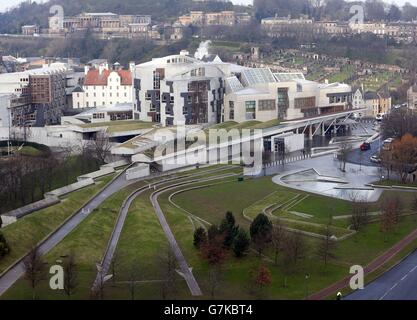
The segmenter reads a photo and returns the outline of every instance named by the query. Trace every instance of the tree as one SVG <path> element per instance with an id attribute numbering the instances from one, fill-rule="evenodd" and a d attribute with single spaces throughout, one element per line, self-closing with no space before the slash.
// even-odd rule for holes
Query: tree
<path id="1" fill-rule="evenodd" d="M 252 280 L 255 286 L 258 290 L 258 294 L 260 295 L 265 287 L 270 286 L 272 283 L 272 278 L 270 270 L 265 266 L 261 265 L 256 269 L 251 272 L 252 274 Z"/>
<path id="2" fill-rule="evenodd" d="M 0 228 L 1 230 L 3 223 L 2 218 L 0 215 Z"/>
<path id="3" fill-rule="evenodd" d="M 194 238 L 193 243 L 196 248 L 199 249 L 203 243 L 207 241 L 207 234 L 205 229 L 201 227 L 198 227 L 194 232 Z"/>
<path id="4" fill-rule="evenodd" d="M 162 282 L 161 283 L 161 295 L 164 300 L 170 297 L 174 297 L 177 291 L 176 276 L 177 261 L 175 256 L 171 248 L 168 245 L 164 251 L 159 257 L 158 265 L 160 266 L 160 273 Z"/>
<path id="5" fill-rule="evenodd" d="M 42 259 L 41 255 L 37 246 L 33 246 L 26 257 L 23 260 L 25 275 L 24 273 L 24 278 L 28 281 L 30 286 L 32 289 L 32 298 L 35 299 L 36 297 L 36 289 L 40 282 L 45 279 L 46 273 L 45 263 Z"/>
<path id="6" fill-rule="evenodd" d="M 403 206 L 400 197 L 392 197 L 386 199 L 382 201 L 381 205 L 380 224 L 380 228 L 381 232 L 385 234 L 385 236 L 392 231 L 399 222 Z"/>
<path id="7" fill-rule="evenodd" d="M 95 156 L 99 164 L 104 164 L 109 154 L 111 149 L 111 145 L 110 143 L 108 134 L 104 131 L 100 131 L 96 134 L 96 138 L 92 141 L 92 149 Z"/>
<path id="8" fill-rule="evenodd" d="M 278 220 L 274 225 L 272 231 L 272 238 L 271 236 L 272 243 L 274 250 L 274 262 L 276 266 L 278 263 L 278 256 L 282 249 L 283 242 L 286 236 L 286 232 L 282 225 L 280 221 Z"/>
<path id="9" fill-rule="evenodd" d="M 0 231 L 0 258 L 2 258 L 10 252 L 10 248 L 3 234 Z"/>
<path id="10" fill-rule="evenodd" d="M 334 251 L 336 248 L 337 243 L 335 239 L 333 239 L 333 236 L 329 225 L 327 225 L 325 230 L 325 234 L 323 239 L 319 245 L 318 247 L 317 254 L 324 262 L 325 266 L 327 266 L 328 259 L 335 258 Z"/>
<path id="11" fill-rule="evenodd" d="M 228 211 L 225 216 L 220 225 L 219 228 L 220 233 L 224 234 L 224 244 L 226 248 L 230 248 L 231 247 L 238 232 L 239 228 L 240 227 L 236 225 L 235 219 L 232 212 Z"/>
<path id="12" fill-rule="evenodd" d="M 389 9 L 387 16 L 387 20 L 395 22 L 401 20 L 402 16 L 402 13 L 400 9 L 397 5 L 393 4 L 392 4 Z"/>
<path id="13" fill-rule="evenodd" d="M 238 231 L 233 243 L 232 249 L 236 257 L 241 257 L 247 254 L 248 249 L 249 251 L 250 243 L 250 238 L 248 234 L 244 229 L 240 228 Z"/>
<path id="14" fill-rule="evenodd" d="M 139 264 L 138 262 L 135 258 L 130 264 L 128 268 L 128 287 L 131 300 L 135 300 L 136 284 L 137 280 L 140 275 Z"/>
<path id="15" fill-rule="evenodd" d="M 392 146 L 392 151 L 391 155 L 394 168 L 400 177 L 402 182 L 406 182 L 407 179 L 410 172 L 414 171 L 417 161 L 417 138 L 412 136 L 411 134 L 406 134 L 400 139 L 395 140 Z"/>
<path id="16" fill-rule="evenodd" d="M 298 261 L 303 259 L 305 255 L 306 246 L 305 245 L 305 241 L 302 236 L 299 232 L 288 232 L 283 242 L 283 251 L 282 249 L 283 257 L 283 264 L 284 268 L 283 270 L 285 275 L 284 280 L 284 287 L 288 286 L 287 285 L 287 275 L 292 272 L 293 272 L 296 265 Z"/>
<path id="17" fill-rule="evenodd" d="M 253 242 L 260 256 L 265 248 L 271 241 L 272 235 L 272 231 L 273 227 L 272 224 L 266 215 L 260 213 L 254 220 L 251 224 L 250 229 L 250 235 Z"/>
<path id="18" fill-rule="evenodd" d="M 338 156 L 340 163 L 340 170 L 343 172 L 347 171 L 346 170 L 346 165 L 349 153 L 350 153 L 352 149 L 352 145 L 351 144 L 346 142 L 342 142 L 340 145 L 338 152 Z"/>
<path id="19" fill-rule="evenodd" d="M 365 10 L 367 18 L 367 20 L 372 21 L 381 21 L 385 19 L 385 14 L 384 3 L 380 0 L 366 0 L 365 5 Z"/>
<path id="20" fill-rule="evenodd" d="M 209 266 L 209 283 L 211 298 L 214 299 L 217 290 L 221 281 L 221 270 L 223 264 L 227 258 L 227 252 L 224 246 L 224 236 L 218 233 L 213 235 L 213 232 L 211 237 L 209 234 L 208 240 L 201 247 L 201 254 L 203 259 L 208 262 Z M 213 230 L 215 228 L 209 228 Z"/>
<path id="21" fill-rule="evenodd" d="M 75 292 L 76 288 L 78 285 L 78 266 L 76 263 L 75 255 L 72 251 L 69 256 L 67 258 L 64 264 L 64 291 L 66 295 L 67 295 L 69 299 Z"/>
<path id="22" fill-rule="evenodd" d="M 359 231 L 364 225 L 368 224 L 369 220 L 369 206 L 367 202 L 358 200 L 355 194 L 351 198 L 351 204 L 352 208 L 351 209 L 352 215 L 350 219 L 351 224 L 353 230 Z"/>

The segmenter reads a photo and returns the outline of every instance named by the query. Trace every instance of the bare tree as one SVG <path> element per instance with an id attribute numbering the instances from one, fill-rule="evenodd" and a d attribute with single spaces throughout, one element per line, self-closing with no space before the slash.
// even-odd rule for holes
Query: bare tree
<path id="1" fill-rule="evenodd" d="M 299 232 L 287 232 L 285 238 L 283 242 L 283 249 L 282 254 L 283 252 L 284 271 L 283 269 L 285 275 L 284 280 L 284 287 L 288 286 L 287 285 L 287 275 L 292 272 L 293 272 L 296 265 L 298 261 L 303 259 L 305 255 L 306 246 L 305 245 L 305 240 Z"/>
<path id="2" fill-rule="evenodd" d="M 283 245 L 283 241 L 284 241 L 286 236 L 286 232 L 282 225 L 282 223 L 278 220 L 277 220 L 274 225 L 272 231 L 272 238 L 271 236 L 272 241 L 272 245 L 274 249 L 274 262 L 276 266 L 278 261 L 278 256 L 279 254 L 282 250 Z"/>
<path id="3" fill-rule="evenodd" d="M 177 261 L 175 256 L 171 248 L 168 245 L 165 250 L 163 250 L 162 254 L 158 256 L 158 265 L 160 266 L 161 282 L 161 295 L 164 300 L 174 296 L 177 291 L 176 276 Z"/>
<path id="4" fill-rule="evenodd" d="M 104 164 L 109 154 L 111 149 L 111 145 L 110 143 L 108 134 L 104 131 L 99 131 L 96 136 L 96 137 L 92 142 L 92 149 L 95 156 L 97 160 L 100 164 Z"/>
<path id="5" fill-rule="evenodd" d="M 133 260 L 130 265 L 128 272 L 128 284 L 129 292 L 131 300 L 135 300 L 136 286 L 136 282 L 137 282 L 140 275 L 140 273 L 138 261 L 134 260 Z"/>
<path id="6" fill-rule="evenodd" d="M 352 215 L 350 220 L 352 227 L 353 230 L 359 231 L 364 225 L 368 224 L 369 220 L 369 204 L 365 201 L 361 201 L 356 193 L 350 195 L 351 204 L 352 208 L 351 209 Z"/>
<path id="7" fill-rule="evenodd" d="M 328 259 L 335 258 L 334 251 L 336 247 L 336 241 L 333 237 L 330 227 L 329 223 L 326 227 L 325 231 L 324 238 L 319 245 L 317 250 L 317 254 L 324 262 L 325 266 L 327 266 Z"/>
<path id="8" fill-rule="evenodd" d="M 72 251 L 67 258 L 64 264 L 64 274 L 65 272 L 64 281 L 64 290 L 69 299 L 71 298 L 71 297 L 75 292 L 78 285 L 78 266 L 76 263 L 75 255 Z"/>
<path id="9" fill-rule="evenodd" d="M 344 142 L 340 144 L 340 145 L 338 153 L 338 158 L 340 162 L 340 170 L 344 172 L 346 171 L 346 165 L 349 153 L 350 153 L 352 149 L 352 145 L 350 143 Z"/>
<path id="10" fill-rule="evenodd" d="M 33 246 L 28 255 L 23 260 L 25 275 L 24 273 L 24 277 L 28 282 L 32 290 L 32 298 L 36 300 L 36 289 L 40 282 L 45 279 L 46 275 L 46 269 L 45 264 L 41 257 L 41 254 L 37 246 Z"/>

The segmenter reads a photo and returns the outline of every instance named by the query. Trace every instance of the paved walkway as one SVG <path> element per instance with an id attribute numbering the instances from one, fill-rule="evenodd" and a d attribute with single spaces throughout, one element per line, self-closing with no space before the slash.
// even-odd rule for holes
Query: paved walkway
<path id="1" fill-rule="evenodd" d="M 198 182 L 206 182 L 215 180 L 227 177 L 235 176 L 235 174 L 227 174 L 225 175 L 216 176 L 205 179 L 199 179 L 176 184 L 162 189 L 156 192 L 151 195 L 150 199 L 154 208 L 163 230 L 166 236 L 179 265 L 182 275 L 186 281 L 189 288 L 193 296 L 201 296 L 202 294 L 201 290 L 193 274 L 191 269 L 188 265 L 186 260 L 171 230 L 163 212 L 158 202 L 158 197 L 164 193 L 180 186 L 183 186 Z"/>
<path id="2" fill-rule="evenodd" d="M 380 267 L 391 259 L 404 248 L 413 241 L 417 239 L 417 229 L 416 229 L 381 255 L 375 259 L 364 268 L 364 273 L 368 274 L 374 271 Z M 309 300 L 319 300 L 324 299 L 348 286 L 351 278 L 351 274 L 343 279 L 320 291 L 308 297 Z"/>
<path id="3" fill-rule="evenodd" d="M 231 167 L 225 167 L 208 170 L 194 174 L 187 175 L 180 177 L 172 176 L 160 181 L 153 183 L 148 184 L 138 189 L 127 197 L 122 205 L 114 228 L 110 238 L 105 252 L 101 263 L 101 267 L 97 274 L 96 278 L 91 289 L 95 290 L 99 289 L 105 276 L 108 274 L 112 260 L 114 256 L 115 251 L 130 207 L 133 201 L 143 193 L 147 191 L 151 188 L 155 188 L 164 184 L 174 181 L 178 184 L 179 181 L 183 181 L 191 178 L 216 172 L 220 172 L 226 170 Z M 187 182 L 189 183 L 192 181 L 199 181 L 197 180 L 191 180 Z"/>
<path id="4" fill-rule="evenodd" d="M 127 181 L 124 172 L 123 172 L 93 198 L 82 208 L 72 216 L 60 227 L 38 246 L 40 254 L 44 255 L 57 245 L 60 242 L 84 220 L 95 209 L 110 196 L 125 187 L 137 181 Z M 10 268 L 0 275 L 0 296 L 12 286 L 24 273 L 24 268 L 23 259 L 21 259 Z"/>

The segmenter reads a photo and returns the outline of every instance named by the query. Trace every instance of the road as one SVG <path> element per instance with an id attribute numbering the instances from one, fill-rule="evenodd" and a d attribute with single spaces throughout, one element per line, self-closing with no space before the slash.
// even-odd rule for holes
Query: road
<path id="1" fill-rule="evenodd" d="M 95 209 L 110 196 L 125 187 L 137 181 L 127 181 L 124 173 L 122 173 L 100 192 L 82 208 L 71 217 L 49 237 L 39 245 L 39 253 L 43 255 L 50 251 L 52 249 L 60 242 L 72 231 Z M 21 260 L 3 274 L 0 279 L 0 296 L 16 282 L 24 273 L 24 267 L 23 260 Z"/>
<path id="2" fill-rule="evenodd" d="M 347 162 L 360 165 L 361 164 L 365 166 L 372 166 L 376 167 L 379 165 L 374 163 L 370 162 L 370 157 L 374 155 L 379 153 L 380 143 L 380 138 L 379 138 L 377 139 L 371 143 L 371 149 L 366 151 L 361 151 L 359 147 L 356 148 L 350 152 L 347 158 Z"/>
<path id="3" fill-rule="evenodd" d="M 409 234 L 371 262 L 364 268 L 364 273 L 368 274 L 376 270 L 382 266 L 391 259 L 408 245 L 412 242 L 417 239 L 417 228 Z M 334 295 L 339 291 L 348 286 L 350 281 L 351 275 L 348 276 L 317 292 L 309 296 L 308 300 L 317 300 L 324 299 L 334 294 Z"/>
<path id="4" fill-rule="evenodd" d="M 358 290 L 347 296 L 346 296 L 345 300 L 417 300 L 417 250 L 416 250 L 400 263 L 368 285 L 362 290 Z"/>

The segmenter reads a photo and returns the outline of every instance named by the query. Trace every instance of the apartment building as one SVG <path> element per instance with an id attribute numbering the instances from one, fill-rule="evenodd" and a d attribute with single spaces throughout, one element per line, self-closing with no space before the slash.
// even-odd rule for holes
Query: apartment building
<path id="1" fill-rule="evenodd" d="M 237 24 L 246 24 L 250 23 L 251 19 L 250 15 L 246 13 L 237 13 L 233 11 L 210 12 L 198 11 L 190 11 L 190 13 L 186 15 L 180 16 L 177 22 L 184 26 L 194 25 L 197 26 L 214 26 L 218 25 L 227 26 L 233 26 Z"/>
<path id="2" fill-rule="evenodd" d="M 349 24 L 345 22 L 335 21 L 316 21 L 304 17 L 293 19 L 290 17 L 269 17 L 261 20 L 261 27 L 267 32 L 270 37 L 293 37 L 302 35 L 303 33 L 311 35 L 339 35 L 360 34 L 371 33 L 377 36 L 382 37 L 387 36 L 392 38 L 399 42 L 410 42 L 417 39 L 417 23 L 401 22 L 390 23 L 380 22 L 372 22 Z"/>
<path id="3" fill-rule="evenodd" d="M 298 119 L 345 111 L 351 107 L 351 89 L 349 85 L 336 83 L 330 84 L 322 84 L 306 80 L 302 73 L 273 73 L 269 68 L 249 68 L 223 62 L 217 57 L 213 59 L 196 59 L 183 52 L 182 54 L 159 58 L 136 66 L 135 80 L 139 82 L 139 89 L 137 111 L 141 120 L 158 122 L 164 125 L 215 123 L 226 121 L 234 121 L 241 122 L 250 120 L 267 121 L 275 119 L 288 120 Z"/>
<path id="4" fill-rule="evenodd" d="M 113 106 L 119 104 L 129 104 L 133 107 L 136 101 L 133 83 L 133 78 L 134 64 L 132 63 L 129 70 L 124 70 L 117 62 L 110 69 L 106 60 L 97 65 L 85 67 L 85 77 L 83 86 L 75 89 L 72 94 L 72 100 L 73 108 L 77 109 L 84 108 L 103 108 L 107 106 Z"/>
<path id="5" fill-rule="evenodd" d="M 371 117 L 376 117 L 380 113 L 387 113 L 391 110 L 392 104 L 392 99 L 388 92 L 384 92 L 366 91 L 364 94 L 364 102 L 366 110 L 364 115 Z"/>
<path id="6" fill-rule="evenodd" d="M 105 13 L 83 13 L 73 17 L 64 17 L 54 16 L 49 18 L 49 26 L 48 33 L 53 35 L 82 32 L 86 30 L 90 30 L 97 34 L 108 36 L 120 37 L 121 36 L 140 37 L 144 38 L 151 37 L 153 34 L 151 26 L 151 16 L 147 15 L 120 15 L 109 12 Z"/>
<path id="7" fill-rule="evenodd" d="M 9 107 L 11 123 L 14 126 L 40 126 L 56 124 L 60 122 L 60 119 L 66 106 L 66 84 L 67 74 L 73 71 L 66 64 L 56 63 L 55 64 L 47 65 L 41 68 L 29 70 L 23 72 L 0 74 L 0 94 L 9 94 L 10 101 L 7 108 Z"/>

